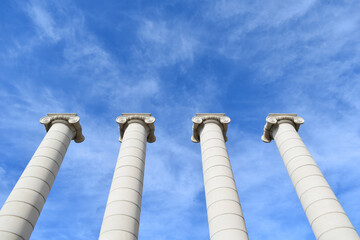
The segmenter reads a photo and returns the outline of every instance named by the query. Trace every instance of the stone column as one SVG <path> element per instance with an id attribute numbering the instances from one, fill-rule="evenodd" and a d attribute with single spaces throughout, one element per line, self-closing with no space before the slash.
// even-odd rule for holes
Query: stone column
<path id="1" fill-rule="evenodd" d="M 146 150 L 146 142 L 155 142 L 154 129 L 155 118 L 149 114 L 123 114 L 116 119 L 119 125 L 120 135 L 119 139 L 122 143 L 119 154 L 107 203 L 99 238 L 101 240 L 129 240 L 138 239 L 142 196 L 144 174 Z"/>
<path id="2" fill-rule="evenodd" d="M 80 124 L 80 118 L 75 114 L 48 114 L 48 116 L 42 118 L 40 122 L 45 125 L 47 133 L 43 140 L 30 161 L 3 206 L 0 212 L 0 239 L 13 240 L 28 240 L 30 237 L 56 177 L 70 142 L 74 139 L 77 143 L 82 142 L 84 138 Z"/>
<path id="3" fill-rule="evenodd" d="M 301 203 L 306 215 L 315 235 L 317 240 L 358 240 L 359 236 L 347 216 L 316 163 L 297 132 L 304 120 L 296 114 L 270 114 L 266 119 L 266 123 L 262 140 L 267 143 L 274 139 L 278 148 Z"/>
<path id="4" fill-rule="evenodd" d="M 210 238 L 212 240 L 248 240 L 248 235 L 233 174 L 225 143 L 227 139 L 226 135 L 228 123 L 230 122 L 230 118 L 225 116 L 225 114 L 197 114 L 193 119 L 193 132 L 192 141 L 201 143 L 202 160 L 204 181 L 207 209 Z"/>

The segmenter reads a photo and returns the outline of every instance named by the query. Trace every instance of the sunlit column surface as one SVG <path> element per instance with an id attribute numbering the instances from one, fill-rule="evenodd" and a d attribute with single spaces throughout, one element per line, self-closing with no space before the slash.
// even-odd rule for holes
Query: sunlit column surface
<path id="1" fill-rule="evenodd" d="M 129 240 L 138 239 L 142 196 L 144 174 L 146 150 L 146 142 L 155 142 L 154 129 L 155 118 L 149 114 L 123 114 L 116 119 L 120 129 L 120 142 L 122 142 L 107 203 L 100 234 L 99 240 Z"/>
<path id="2" fill-rule="evenodd" d="M 317 240 L 358 240 L 359 236 L 347 216 L 323 175 L 297 132 L 300 126 L 305 121 L 295 114 L 270 114 L 266 119 L 266 123 L 262 140 L 267 143 L 274 139 L 302 205 Z"/>
<path id="3" fill-rule="evenodd" d="M 192 141 L 201 143 L 202 158 L 204 181 L 207 209 L 210 238 L 212 240 L 247 240 L 248 236 L 235 182 L 225 142 L 227 139 L 226 135 L 228 122 L 229 123 L 231 119 L 223 114 L 197 114 L 193 119 L 193 132 Z"/>
<path id="4" fill-rule="evenodd" d="M 2 208 L 0 212 L 0 240 L 28 240 L 31 235 L 53 184 L 71 140 L 78 142 L 82 142 L 84 138 L 80 124 L 80 118 L 75 114 L 48 114 L 48 116 L 42 118 L 40 122 L 45 125 L 47 133 L 43 140 L 30 161 L 24 171 Z"/>

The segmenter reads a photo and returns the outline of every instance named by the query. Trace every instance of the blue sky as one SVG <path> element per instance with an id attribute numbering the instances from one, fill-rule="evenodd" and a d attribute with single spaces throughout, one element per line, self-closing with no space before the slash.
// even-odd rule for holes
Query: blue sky
<path id="1" fill-rule="evenodd" d="M 275 145 L 262 143 L 260 139 L 267 114 L 271 112 L 284 112 L 297 113 L 306 120 L 300 129 L 300 134 L 343 206 L 356 229 L 360 230 L 360 149 L 360 14 L 360 2 L 355 0 L 337 1 L 304 0 L 238 1 L 92 1 L 88 0 L 70 1 L 4 1 L 0 3 L 0 202 L 2 205 L 45 134 L 45 130 L 38 120 L 50 112 L 75 112 L 79 114 L 86 141 L 79 144 L 72 142 L 32 236 L 33 240 L 80 240 L 97 239 L 120 145 L 118 141 L 119 133 L 115 118 L 123 112 L 151 112 L 156 118 L 156 143 L 148 144 L 139 240 L 187 239 L 204 240 L 209 238 L 203 185 L 200 146 L 190 141 L 192 123 L 190 118 L 199 112 L 225 112 L 232 120 L 229 126 L 227 145 L 250 238 L 254 240 L 281 239 L 286 240 L 315 239 Z"/>

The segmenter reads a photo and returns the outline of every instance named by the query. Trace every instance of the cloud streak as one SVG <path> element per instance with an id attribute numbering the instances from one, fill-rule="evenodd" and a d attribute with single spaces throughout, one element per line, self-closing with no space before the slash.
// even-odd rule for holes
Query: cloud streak
<path id="1" fill-rule="evenodd" d="M 86 141 L 80 144 L 71 144 L 32 238 L 52 240 L 73 239 L 96 239 L 99 233 L 108 193 L 120 145 L 115 118 L 123 112 L 151 112 L 156 118 L 156 142 L 148 145 L 140 233 L 140 239 L 209 239 L 203 186 L 200 145 L 191 143 L 191 117 L 198 112 L 225 112 L 233 119 L 229 127 L 227 145 L 249 233 L 250 239 L 315 239 L 275 145 L 261 143 L 260 138 L 267 114 L 271 112 L 294 112 L 305 118 L 306 123 L 301 127 L 299 133 L 322 170 L 356 228 L 360 228 L 359 207 L 355 200 L 359 195 L 360 187 L 357 183 L 359 151 L 359 127 L 356 121 L 359 117 L 359 61 L 360 37 L 357 30 L 360 24 L 357 11 L 359 3 L 351 0 L 348 5 L 307 0 L 286 2 L 276 1 L 261 3 L 252 2 L 220 1 L 215 4 L 177 1 L 170 3 L 134 2 L 128 3 L 110 2 L 99 5 L 95 1 L 61 2 L 30 1 L 24 5 L 6 5 L 6 22 L 0 15 L 6 33 L 1 41 L 0 75 L 0 126 L 2 143 L 0 149 L 0 204 L 5 200 L 45 133 L 38 120 L 48 112 L 76 112 L 80 115 Z"/>

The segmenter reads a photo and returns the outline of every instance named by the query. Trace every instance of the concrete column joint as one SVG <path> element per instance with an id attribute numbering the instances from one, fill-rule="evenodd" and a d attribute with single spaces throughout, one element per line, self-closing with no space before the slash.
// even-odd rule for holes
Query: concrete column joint
<path id="1" fill-rule="evenodd" d="M 148 143 L 152 143 L 156 141 L 156 138 L 154 134 L 155 130 L 154 124 L 155 122 L 155 118 L 149 113 L 150 114 L 128 113 L 123 113 L 122 115 L 116 118 L 116 122 L 119 124 L 120 136 L 119 141 L 122 142 L 124 135 L 126 129 L 131 122 L 137 122 L 141 124 L 146 128 L 148 133 L 147 138 Z"/>
<path id="2" fill-rule="evenodd" d="M 52 114 L 51 113 L 46 116 L 40 119 L 40 123 L 44 125 L 47 132 L 48 132 L 52 125 L 56 123 L 62 123 L 66 125 L 73 131 L 74 135 L 72 139 L 77 143 L 84 142 L 85 138 L 82 133 L 82 128 L 80 124 L 80 118 L 76 113 L 72 113 Z"/>
<path id="3" fill-rule="evenodd" d="M 300 117 L 297 116 L 297 114 L 269 114 L 269 115 L 266 119 L 266 123 L 264 128 L 264 132 L 261 138 L 263 142 L 269 143 L 273 139 L 272 132 L 273 127 L 285 121 L 292 123 L 293 123 L 294 126 L 296 131 L 300 130 L 299 129 L 300 125 L 304 123 L 304 119 Z"/>

